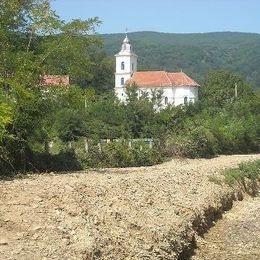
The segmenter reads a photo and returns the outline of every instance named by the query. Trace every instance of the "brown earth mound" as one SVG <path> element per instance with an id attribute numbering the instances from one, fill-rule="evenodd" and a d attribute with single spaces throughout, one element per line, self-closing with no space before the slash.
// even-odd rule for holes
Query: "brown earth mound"
<path id="1" fill-rule="evenodd" d="M 213 219 L 222 211 L 231 207 L 235 192 L 229 187 L 217 185 L 209 181 L 209 176 L 218 175 L 225 168 L 234 166 L 243 161 L 259 159 L 260 155 L 236 155 L 234 156 L 222 156 L 213 159 L 189 160 L 173 160 L 164 164 L 151 167 L 116 169 L 108 169 L 67 174 L 68 175 L 54 174 L 33 175 L 27 178 L 0 182 L 0 258 L 5 260 L 12 259 L 154 259 L 177 259 L 179 255 L 187 249 L 194 239 L 195 231 L 201 232 L 210 224 L 208 220 Z M 186 254 L 182 253 L 180 257 L 184 258 Z"/>
<path id="2" fill-rule="evenodd" d="M 197 244 L 197 248 L 193 257 L 192 260 L 205 260 L 209 259 L 220 260 L 260 260 L 260 197 L 250 197 L 240 202 L 236 202 L 235 205 L 231 210 L 224 214 L 222 219 L 218 221 L 214 227 L 202 238 L 198 238 Z"/>

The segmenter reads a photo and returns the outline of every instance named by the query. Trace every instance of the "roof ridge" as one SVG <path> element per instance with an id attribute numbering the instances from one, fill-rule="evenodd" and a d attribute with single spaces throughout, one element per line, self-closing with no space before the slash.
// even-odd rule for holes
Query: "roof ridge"
<path id="1" fill-rule="evenodd" d="M 173 86 L 173 84 L 168 74 L 168 72 L 164 71 L 164 73 L 165 73 L 167 78 L 170 83 L 171 86 Z"/>
<path id="2" fill-rule="evenodd" d="M 184 83 L 184 79 L 188 81 L 190 79 L 188 79 L 186 74 L 182 71 L 180 72 L 183 76 L 182 81 L 182 85 L 186 85 Z"/>
<path id="3" fill-rule="evenodd" d="M 195 81 L 186 74 L 182 72 L 184 75 L 184 77 L 188 80 L 192 80 L 195 84 Z"/>
<path id="4" fill-rule="evenodd" d="M 163 70 L 140 70 L 142 71 L 137 71 L 140 72 L 166 72 Z"/>
<path id="5" fill-rule="evenodd" d="M 186 73 L 182 72 L 187 80 L 191 80 L 192 81 L 194 85 L 200 86 L 193 78 L 189 77 Z"/>

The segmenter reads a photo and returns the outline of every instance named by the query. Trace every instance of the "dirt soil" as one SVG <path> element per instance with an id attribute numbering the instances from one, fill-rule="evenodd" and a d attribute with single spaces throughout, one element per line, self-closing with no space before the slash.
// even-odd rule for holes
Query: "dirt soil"
<path id="1" fill-rule="evenodd" d="M 66 174 L 52 174 L 32 175 L 24 179 L 18 179 L 10 181 L 0 181 L 0 259 L 15 259 L 19 260 L 50 259 L 177 259 L 180 253 L 192 243 L 197 232 L 207 227 L 209 218 L 214 218 L 218 213 L 231 207 L 235 192 L 227 186 L 221 186 L 209 181 L 209 176 L 219 175 L 224 168 L 233 167 L 243 161 L 260 159 L 260 155 L 251 155 L 222 156 L 212 159 L 180 160 L 172 160 L 160 165 L 149 167 L 117 169 L 105 169 Z M 183 252 L 181 258 L 185 259 Z"/>
<path id="2" fill-rule="evenodd" d="M 206 233 L 204 237 L 196 240 L 198 248 L 195 250 L 195 254 L 192 258 L 192 260 L 204 260 L 208 259 L 221 260 L 260 260 L 260 197 L 251 198 L 253 197 L 242 200 L 242 202 L 236 202 L 233 208 L 225 214 L 224 214 L 222 219 L 217 222 L 215 226 Z"/>

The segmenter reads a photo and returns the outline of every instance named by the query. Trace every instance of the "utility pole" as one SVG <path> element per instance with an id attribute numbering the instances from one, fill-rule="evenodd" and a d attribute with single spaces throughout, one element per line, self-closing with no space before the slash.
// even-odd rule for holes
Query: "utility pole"
<path id="1" fill-rule="evenodd" d="M 84 104 L 85 110 L 87 108 L 87 104 L 86 95 L 84 98 Z"/>

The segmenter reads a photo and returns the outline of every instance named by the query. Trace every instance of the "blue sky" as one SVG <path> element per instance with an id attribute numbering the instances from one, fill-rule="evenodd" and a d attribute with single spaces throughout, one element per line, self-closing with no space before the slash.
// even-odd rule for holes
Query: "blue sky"
<path id="1" fill-rule="evenodd" d="M 126 27 L 130 31 L 152 31 L 181 33 L 198 32 L 233 31 L 260 33 L 260 0 L 127 0 L 56 0 L 52 2 L 52 6 L 62 18 L 67 21 L 76 18 L 86 19 L 92 17 L 98 16 L 103 23 L 97 30 L 98 33 L 111 33 L 124 32 Z"/>

